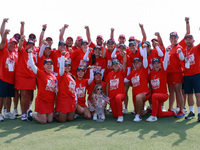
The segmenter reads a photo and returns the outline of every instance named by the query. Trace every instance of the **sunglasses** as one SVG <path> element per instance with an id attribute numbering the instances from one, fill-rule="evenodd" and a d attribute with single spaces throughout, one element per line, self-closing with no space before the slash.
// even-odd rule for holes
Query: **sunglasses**
<path id="1" fill-rule="evenodd" d="M 36 39 L 36 37 L 29 37 L 29 39 Z"/>
<path id="2" fill-rule="evenodd" d="M 20 39 L 20 37 L 18 36 L 14 36 L 15 39 Z"/>
<path id="3" fill-rule="evenodd" d="M 102 88 L 97 88 L 97 90 L 102 90 Z"/>

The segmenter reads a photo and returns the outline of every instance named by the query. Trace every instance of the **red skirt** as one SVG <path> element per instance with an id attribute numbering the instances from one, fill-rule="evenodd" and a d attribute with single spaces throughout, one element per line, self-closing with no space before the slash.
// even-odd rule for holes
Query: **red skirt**
<path id="1" fill-rule="evenodd" d="M 35 100 L 35 112 L 38 112 L 40 114 L 47 114 L 55 112 L 54 111 L 54 102 L 49 102 L 41 99 L 37 96 Z"/>
<path id="2" fill-rule="evenodd" d="M 63 114 L 66 113 L 75 112 L 75 98 L 71 97 L 72 96 L 64 97 L 60 97 L 58 94 L 56 101 L 56 105 L 57 103 L 56 108 L 56 112 L 62 112 Z"/>
<path id="3" fill-rule="evenodd" d="M 35 90 L 36 88 L 36 78 L 34 77 L 33 79 L 32 77 L 28 78 L 19 76 L 15 76 L 15 87 L 13 87 L 17 90 Z"/>
<path id="4" fill-rule="evenodd" d="M 176 73 L 167 73 L 167 83 L 171 85 L 176 85 L 178 83 L 183 83 L 183 76 L 182 72 L 178 72 Z"/>

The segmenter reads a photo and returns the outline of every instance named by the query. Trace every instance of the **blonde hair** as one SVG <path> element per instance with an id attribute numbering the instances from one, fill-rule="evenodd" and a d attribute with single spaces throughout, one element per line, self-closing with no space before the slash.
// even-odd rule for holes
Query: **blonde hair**
<path id="1" fill-rule="evenodd" d="M 102 89 L 101 94 L 104 95 L 105 93 L 103 87 L 103 85 L 101 84 L 96 84 L 94 87 L 93 92 L 92 90 L 91 98 L 95 95 L 93 94 L 97 94 L 97 89 L 100 85 Z"/>

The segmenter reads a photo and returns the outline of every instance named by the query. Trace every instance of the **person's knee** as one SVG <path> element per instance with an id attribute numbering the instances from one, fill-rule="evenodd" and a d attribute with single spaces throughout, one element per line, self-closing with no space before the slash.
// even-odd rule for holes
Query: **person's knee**
<path id="1" fill-rule="evenodd" d="M 39 122 L 42 124 L 46 124 L 48 122 L 45 120 L 40 120 Z"/>

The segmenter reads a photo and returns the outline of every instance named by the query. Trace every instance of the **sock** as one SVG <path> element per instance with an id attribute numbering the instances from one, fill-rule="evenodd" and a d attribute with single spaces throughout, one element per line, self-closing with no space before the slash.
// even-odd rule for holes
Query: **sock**
<path id="1" fill-rule="evenodd" d="M 139 117 L 141 115 L 137 114 L 136 115 L 135 117 Z"/>
<path id="2" fill-rule="evenodd" d="M 14 108 L 14 110 L 17 110 L 17 108 Z"/>
<path id="3" fill-rule="evenodd" d="M 32 111 L 30 114 L 31 118 L 33 114 L 33 113 Z"/>
<path id="4" fill-rule="evenodd" d="M 200 112 L 200 107 L 198 107 L 198 115 Z"/>
<path id="5" fill-rule="evenodd" d="M 194 113 L 194 106 L 189 106 L 190 111 Z"/>

